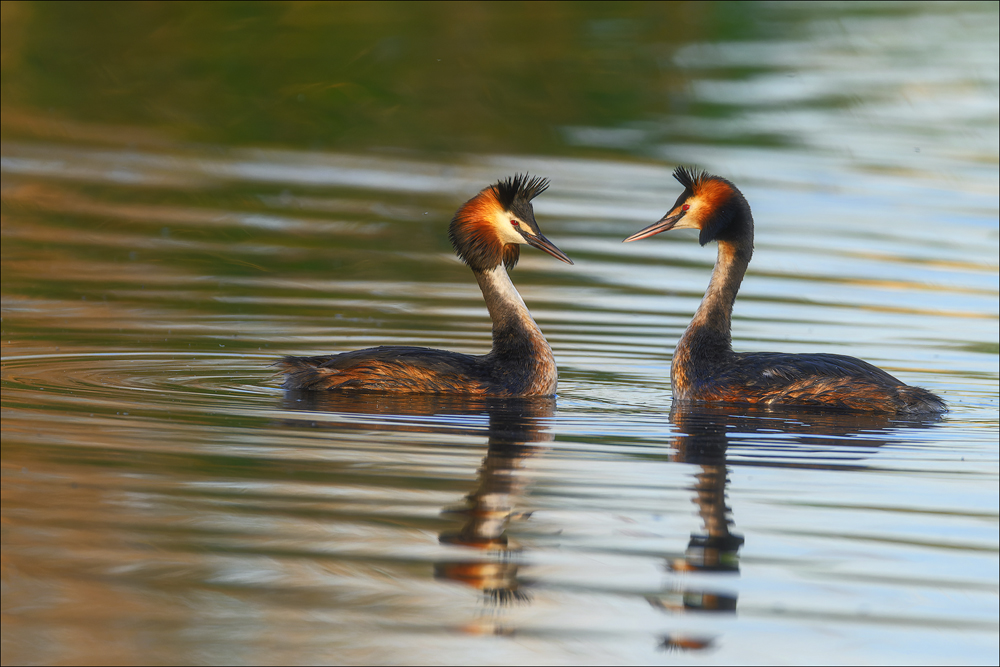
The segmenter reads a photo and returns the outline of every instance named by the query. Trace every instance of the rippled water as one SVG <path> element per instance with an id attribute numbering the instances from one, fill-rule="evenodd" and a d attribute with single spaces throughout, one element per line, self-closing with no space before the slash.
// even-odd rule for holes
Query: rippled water
<path id="1" fill-rule="evenodd" d="M 686 108 L 617 124 L 563 123 L 563 152 L 263 149 L 182 140 L 157 130 L 48 115 L 4 97 L 2 157 L 3 663 L 734 663 L 996 663 L 998 644 L 998 294 L 997 26 L 995 5 L 962 5 L 955 12 L 927 6 L 901 14 L 770 8 L 769 19 L 789 21 L 784 37 L 694 39 L 659 57 L 685 76 Z M 858 355 L 946 398 L 952 411 L 934 419 L 670 406 L 669 356 L 707 285 L 715 253 L 686 231 L 627 245 L 619 241 L 661 216 L 679 192 L 669 173 L 680 162 L 729 176 L 747 193 L 757 224 L 755 255 L 733 316 L 736 349 Z M 455 398 L 286 394 L 271 364 L 282 354 L 318 354 L 384 344 L 416 344 L 481 354 L 489 347 L 490 325 L 477 285 L 447 244 L 446 227 L 455 208 L 487 183 L 524 170 L 553 180 L 534 208 L 543 233 L 577 262 L 572 267 L 527 248 L 512 278 L 554 349 L 561 376 L 556 399 L 486 401 Z M 587 34 L 615 43 L 635 23 L 594 18 Z"/>

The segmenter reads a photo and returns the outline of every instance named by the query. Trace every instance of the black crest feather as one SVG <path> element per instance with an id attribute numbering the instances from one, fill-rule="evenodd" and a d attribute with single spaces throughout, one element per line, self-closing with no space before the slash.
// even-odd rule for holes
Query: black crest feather
<path id="1" fill-rule="evenodd" d="M 528 203 L 549 188 L 549 180 L 541 177 L 531 177 L 527 174 L 518 174 L 499 181 L 491 187 L 497 197 L 498 202 L 505 210 L 514 211 L 517 204 Z"/>
<path id="2" fill-rule="evenodd" d="M 687 189 L 693 191 L 702 181 L 713 177 L 705 171 L 699 171 L 679 165 L 673 172 L 673 177 L 683 186 Z"/>

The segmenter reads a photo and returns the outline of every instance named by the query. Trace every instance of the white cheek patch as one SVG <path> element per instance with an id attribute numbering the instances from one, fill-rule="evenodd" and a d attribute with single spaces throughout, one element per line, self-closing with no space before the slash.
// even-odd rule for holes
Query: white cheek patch
<path id="1" fill-rule="evenodd" d="M 501 242 L 509 244 L 525 244 L 526 241 L 517 228 L 509 222 L 517 218 L 505 212 L 499 212 L 494 215 L 493 223 Z"/>
<path id="2" fill-rule="evenodd" d="M 701 229 L 701 221 L 704 205 L 699 199 L 690 199 L 685 202 L 690 207 L 685 213 L 683 217 L 674 225 L 674 229 Z M 678 213 L 681 210 L 679 206 Z"/>

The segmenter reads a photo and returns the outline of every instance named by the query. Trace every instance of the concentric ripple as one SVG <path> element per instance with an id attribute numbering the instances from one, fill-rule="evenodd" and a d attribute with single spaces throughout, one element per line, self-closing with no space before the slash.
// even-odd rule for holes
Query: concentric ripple
<path id="1" fill-rule="evenodd" d="M 275 395 L 280 395 L 277 379 L 268 387 L 269 379 L 276 375 L 266 367 L 275 358 L 262 355 L 206 354 L 171 355 L 148 352 L 111 353 L 103 352 L 81 352 L 3 356 L 2 374 L 5 403 L 8 407 L 72 404 L 79 410 L 86 408 L 96 412 L 136 410 L 195 410 L 220 410 L 247 411 L 273 403 Z"/>

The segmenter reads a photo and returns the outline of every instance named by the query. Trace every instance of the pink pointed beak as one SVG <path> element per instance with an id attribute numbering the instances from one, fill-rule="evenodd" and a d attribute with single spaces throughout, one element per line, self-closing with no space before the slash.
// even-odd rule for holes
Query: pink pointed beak
<path id="1" fill-rule="evenodd" d="M 655 223 L 626 238 L 623 242 L 629 242 L 644 239 L 671 229 L 678 223 L 685 213 L 683 212 L 673 215 L 666 215 Z"/>

